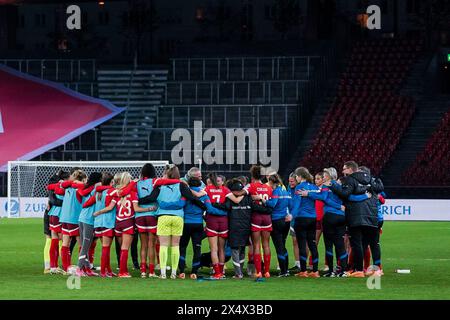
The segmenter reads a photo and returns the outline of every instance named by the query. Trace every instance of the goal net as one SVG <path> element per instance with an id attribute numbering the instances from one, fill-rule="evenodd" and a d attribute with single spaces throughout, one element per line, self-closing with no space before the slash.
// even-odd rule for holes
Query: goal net
<path id="1" fill-rule="evenodd" d="M 155 168 L 157 176 L 161 177 L 168 161 L 97 161 L 93 162 L 83 161 L 64 162 L 52 161 L 10 161 L 8 164 L 8 176 L 7 213 L 8 217 L 16 217 L 33 216 L 29 211 L 37 212 L 38 214 L 45 209 L 46 204 L 47 192 L 46 187 L 50 178 L 60 170 L 69 171 L 74 167 L 81 168 L 88 176 L 93 172 L 109 172 L 113 174 L 126 171 L 130 173 L 133 178 L 139 178 L 142 166 L 147 163 L 151 163 Z"/>

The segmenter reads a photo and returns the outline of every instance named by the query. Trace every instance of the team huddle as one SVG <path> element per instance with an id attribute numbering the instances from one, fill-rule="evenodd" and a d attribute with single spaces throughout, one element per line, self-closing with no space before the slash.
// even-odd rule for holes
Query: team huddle
<path id="1" fill-rule="evenodd" d="M 300 167 L 290 174 L 288 184 L 284 185 L 280 176 L 269 168 L 253 165 L 250 170 L 250 180 L 245 176 L 229 179 L 211 172 L 203 182 L 200 168 L 193 167 L 181 178 L 177 165 L 166 165 L 162 178 L 156 176 L 156 169 L 149 163 L 142 167 L 140 177 L 134 180 L 128 171 L 115 174 L 94 172 L 88 176 L 79 168 L 74 168 L 69 172 L 60 171 L 51 178 L 48 186 L 49 206 L 46 213 L 49 232 L 48 245 L 43 251 L 49 255 L 49 265 L 45 272 L 52 274 L 69 274 L 71 262 L 71 250 L 76 239 L 79 245 L 78 263 L 75 273 L 79 276 L 92 276 L 129 278 L 128 264 L 129 250 L 137 233 L 140 240 L 140 277 L 158 277 L 165 280 L 170 251 L 170 279 L 185 278 L 187 246 L 191 241 L 193 255 L 189 278 L 197 279 L 200 267 L 212 268 L 211 279 L 225 279 L 225 263 L 231 258 L 235 279 L 244 279 L 244 267 L 247 256 L 246 274 L 257 279 L 271 277 L 271 239 L 276 251 L 279 277 L 285 277 L 294 271 L 296 277 L 320 278 L 318 245 L 322 232 L 325 246 L 323 277 L 362 277 L 374 274 L 382 276 L 380 238 L 383 221 L 381 209 L 385 196 L 381 180 L 371 176 L 368 168 L 359 166 L 352 160 L 343 165 L 343 177 L 339 178 L 335 168 L 330 167 L 312 176 L 307 168 Z M 96 239 L 102 243 L 100 274 L 96 273 L 92 267 Z M 119 273 L 115 274 L 111 268 L 110 248 L 115 237 L 118 252 Z M 289 269 L 289 257 L 285 244 L 290 233 L 293 238 L 295 266 Z M 210 251 L 202 254 L 202 242 L 207 237 Z M 60 255 L 62 268 L 58 268 Z"/>

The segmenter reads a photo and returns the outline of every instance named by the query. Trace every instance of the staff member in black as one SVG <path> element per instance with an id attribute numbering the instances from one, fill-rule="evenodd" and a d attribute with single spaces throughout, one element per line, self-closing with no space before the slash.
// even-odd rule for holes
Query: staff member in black
<path id="1" fill-rule="evenodd" d="M 373 196 L 364 201 L 354 202 L 348 200 L 350 195 L 357 195 L 367 193 L 374 193 L 373 189 L 371 185 L 372 179 L 371 175 L 366 172 L 358 171 L 358 164 L 354 161 L 349 161 L 344 163 L 343 170 L 345 177 L 342 186 L 333 181 L 330 186 L 330 190 L 337 195 L 343 200 L 345 208 L 346 222 L 348 226 L 351 246 L 354 253 L 354 272 L 350 274 L 350 277 L 364 277 L 363 264 L 364 249 L 363 244 L 369 244 L 374 260 L 378 260 L 380 252 L 377 243 L 378 222 L 377 219 L 377 198 Z"/>
<path id="2" fill-rule="evenodd" d="M 383 275 L 381 263 L 381 256 L 380 235 L 380 231 L 382 227 L 383 223 L 382 217 L 380 221 L 380 204 L 381 206 L 379 195 L 384 192 L 384 184 L 380 178 L 376 178 L 372 176 L 370 184 L 370 189 L 371 193 L 377 201 L 376 200 L 377 206 L 377 212 L 378 230 L 375 241 L 376 249 L 376 255 L 372 254 L 373 261 L 373 265 L 377 266 L 379 270 L 369 270 L 365 271 L 367 275 L 372 275 L 374 272 L 379 275 Z M 358 171 L 364 172 L 371 175 L 370 169 L 364 166 L 359 166 Z M 364 239 L 363 246 L 364 250 L 367 250 L 369 243 L 369 239 Z M 373 252 L 372 248 L 370 252 Z"/>
<path id="3" fill-rule="evenodd" d="M 254 202 L 248 194 L 242 195 L 241 191 L 244 189 L 244 185 L 237 179 L 232 179 L 227 186 L 237 199 L 233 201 L 229 198 L 227 198 L 224 204 L 214 203 L 213 206 L 223 210 L 229 211 L 229 234 L 228 243 L 231 248 L 232 257 L 235 273 L 234 279 L 243 279 L 243 267 L 245 259 L 245 248 L 248 244 L 249 239 L 251 232 L 251 220 L 252 212 L 256 211 L 262 214 L 266 214 L 270 215 L 272 213 L 272 209 L 268 207 L 262 206 Z"/>

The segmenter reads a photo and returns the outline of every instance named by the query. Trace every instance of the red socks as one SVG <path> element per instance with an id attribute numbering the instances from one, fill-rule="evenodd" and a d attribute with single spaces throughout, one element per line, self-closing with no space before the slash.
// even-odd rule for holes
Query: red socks
<path id="1" fill-rule="evenodd" d="M 70 251 L 69 247 L 65 246 L 62 246 L 61 251 L 61 257 L 63 270 L 67 272 L 68 268 L 70 264 Z"/>
<path id="2" fill-rule="evenodd" d="M 106 261 L 105 259 L 106 264 L 106 268 L 107 272 L 112 273 L 112 271 L 110 263 L 110 249 L 111 247 L 110 246 L 106 247 L 108 249 L 105 249 L 106 257 Z"/>
<path id="3" fill-rule="evenodd" d="M 128 259 L 128 250 L 121 250 L 120 261 L 120 272 L 121 274 L 128 273 L 127 263 Z"/>
<path id="4" fill-rule="evenodd" d="M 50 267 L 53 268 L 57 268 L 58 266 L 59 247 L 59 239 L 53 239 L 51 240 L 50 251 Z"/>
<path id="5" fill-rule="evenodd" d="M 261 273 L 262 269 L 261 260 L 261 254 L 254 254 L 254 260 L 255 268 L 257 273 Z"/>
<path id="6" fill-rule="evenodd" d="M 96 244 L 97 241 L 94 240 L 92 243 L 88 253 L 89 259 L 90 264 L 93 264 L 94 260 L 94 256 L 95 252 Z"/>
<path id="7" fill-rule="evenodd" d="M 265 273 L 270 272 L 270 266 L 271 258 L 271 254 L 267 254 L 267 256 L 265 253 L 264 258 L 264 271 Z"/>
<path id="8" fill-rule="evenodd" d="M 147 265 L 146 262 L 141 262 L 140 267 L 140 272 L 142 273 L 146 273 L 147 269 Z"/>
<path id="9" fill-rule="evenodd" d="M 364 268 L 365 270 L 369 268 L 370 264 L 371 253 L 369 248 L 368 246 L 365 250 L 364 255 Z"/>
<path id="10" fill-rule="evenodd" d="M 149 272 L 150 274 L 154 274 L 155 272 L 155 265 L 153 264 L 149 264 Z"/>
<path id="11" fill-rule="evenodd" d="M 312 266 L 313 264 L 312 259 L 312 255 L 310 255 L 309 258 L 309 266 Z"/>
<path id="12" fill-rule="evenodd" d="M 214 275 L 216 276 L 221 274 L 220 269 L 220 265 L 218 264 L 213 264 Z"/>
<path id="13" fill-rule="evenodd" d="M 220 274 L 224 274 L 224 263 L 219 263 L 219 268 Z"/>
<path id="14" fill-rule="evenodd" d="M 108 269 L 109 261 L 109 257 L 110 247 L 108 246 L 104 246 L 102 247 L 101 264 L 101 274 L 104 274 L 109 271 Z"/>

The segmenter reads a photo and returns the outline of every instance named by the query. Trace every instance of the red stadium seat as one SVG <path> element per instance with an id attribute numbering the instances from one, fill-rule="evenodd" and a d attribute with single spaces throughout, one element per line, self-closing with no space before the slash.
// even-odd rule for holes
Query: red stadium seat
<path id="1" fill-rule="evenodd" d="M 402 175 L 401 182 L 404 185 L 413 185 L 418 184 L 430 186 L 446 186 L 450 184 L 450 176 L 448 173 L 450 169 L 450 143 L 448 138 L 450 135 L 450 109 L 444 116 L 439 126 L 428 141 L 422 152 L 416 158 L 414 162 Z"/>
<path id="2" fill-rule="evenodd" d="M 409 42 L 409 40 L 387 39 L 380 40 L 365 40 L 358 43 L 353 48 L 346 71 L 342 73 L 338 86 L 338 92 L 329 111 L 324 120 L 309 152 L 307 152 L 301 162 L 303 164 L 309 162 L 313 173 L 332 163 L 336 166 L 340 166 L 342 162 L 353 158 L 370 167 L 374 174 L 379 174 L 395 150 L 414 114 L 414 104 L 411 98 L 399 96 L 397 91 L 401 86 L 411 65 L 414 62 L 416 47 L 420 50 L 422 42 Z M 450 115 L 446 120 L 450 123 Z"/>

